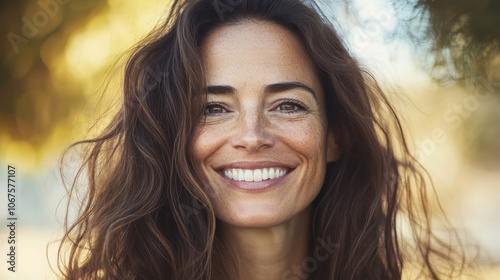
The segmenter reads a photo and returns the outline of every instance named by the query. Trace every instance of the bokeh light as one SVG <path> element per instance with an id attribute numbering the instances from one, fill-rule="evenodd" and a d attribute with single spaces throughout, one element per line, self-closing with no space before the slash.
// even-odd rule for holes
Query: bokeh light
<path id="1" fill-rule="evenodd" d="M 92 136 L 103 127 L 115 111 L 119 102 L 124 60 L 129 49 L 166 17 L 169 0 L 128 1 L 118 0 L 15 0 L 0 3 L 1 33 L 4 39 L 0 45 L 2 60 L 0 67 L 0 156 L 1 170 L 11 163 L 19 169 L 19 216 L 22 221 L 18 229 L 18 244 L 19 266 L 15 276 L 7 271 L 4 261 L 0 269 L 0 279 L 55 279 L 46 258 L 46 244 L 61 237 L 62 208 L 59 204 L 65 192 L 58 174 L 58 161 L 63 150 L 72 142 Z M 467 87 L 462 84 L 438 84 L 432 79 L 431 70 L 424 68 L 429 57 L 414 51 L 417 47 L 406 37 L 387 41 L 384 32 L 393 32 L 401 27 L 389 0 L 357 4 L 361 21 L 350 20 L 349 16 L 335 11 L 344 25 L 343 34 L 350 48 L 368 69 L 372 71 L 394 100 L 407 100 L 396 104 L 411 134 L 412 147 L 416 155 L 432 174 L 443 206 L 456 226 L 469 233 L 469 238 L 482 249 L 479 262 L 484 279 L 500 278 L 500 243 L 498 236 L 500 229 L 500 140 L 500 102 L 499 85 L 490 80 Z M 4 205 L 6 193 L 0 184 L 0 224 L 7 220 Z M 7 230 L 3 225 L 0 229 L 0 252 L 5 252 L 7 245 L 4 239 Z M 500 69 L 492 67 L 485 77 L 500 77 Z M 51 245 L 47 254 L 54 266 L 55 245 Z M 492 59 L 492 65 L 500 65 L 500 55 Z M 6 172 L 0 170 L 0 182 L 5 182 Z"/>

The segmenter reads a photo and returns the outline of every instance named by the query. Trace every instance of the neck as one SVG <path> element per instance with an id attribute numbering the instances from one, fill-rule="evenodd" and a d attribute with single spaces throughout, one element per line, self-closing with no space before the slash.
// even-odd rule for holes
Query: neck
<path id="1" fill-rule="evenodd" d="M 244 280 L 260 280 L 264 279 L 268 280 L 281 279 L 287 275 L 289 275 L 286 279 L 294 276 L 305 277 L 305 273 L 300 267 L 304 259 L 307 258 L 309 252 L 312 214 L 311 207 L 309 207 L 285 223 L 268 228 L 247 228 L 235 227 L 227 224 L 221 223 L 221 235 L 223 243 L 229 245 L 235 255 L 238 268 L 239 279 Z"/>

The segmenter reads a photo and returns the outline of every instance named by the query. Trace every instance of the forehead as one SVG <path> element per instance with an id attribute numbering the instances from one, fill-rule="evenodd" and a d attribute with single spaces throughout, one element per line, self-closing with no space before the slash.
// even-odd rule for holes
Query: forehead
<path id="1" fill-rule="evenodd" d="M 299 80 L 311 83 L 317 82 L 314 65 L 307 52 L 301 40 L 293 33 L 287 29 L 273 22 L 253 20 L 246 20 L 238 23 L 217 28 L 207 35 L 202 44 L 202 56 L 204 61 L 208 82 L 215 83 L 225 83 L 228 78 L 228 74 L 250 75 L 269 83 L 279 80 Z"/>

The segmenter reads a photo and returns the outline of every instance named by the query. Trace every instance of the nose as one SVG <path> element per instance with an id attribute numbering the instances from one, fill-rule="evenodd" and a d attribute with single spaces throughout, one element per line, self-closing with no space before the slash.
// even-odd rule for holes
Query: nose
<path id="1" fill-rule="evenodd" d="M 236 125 L 236 129 L 235 134 L 232 140 L 232 144 L 234 148 L 240 149 L 244 149 L 250 152 L 260 151 L 266 148 L 273 146 L 275 142 L 274 138 L 271 132 L 269 131 L 267 122 L 265 120 L 264 116 L 256 112 L 248 113 L 241 116 L 238 121 Z"/>

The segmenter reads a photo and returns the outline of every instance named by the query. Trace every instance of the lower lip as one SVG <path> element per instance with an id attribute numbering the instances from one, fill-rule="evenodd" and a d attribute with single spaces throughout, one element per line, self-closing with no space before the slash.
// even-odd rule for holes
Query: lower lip
<path id="1" fill-rule="evenodd" d="M 284 176 L 277 178 L 273 179 L 269 179 L 257 182 L 239 181 L 231 179 L 227 177 L 221 172 L 219 172 L 225 182 L 226 182 L 232 187 L 243 190 L 252 192 L 263 191 L 276 187 L 282 183 L 288 176 L 293 170 L 289 170 Z"/>

